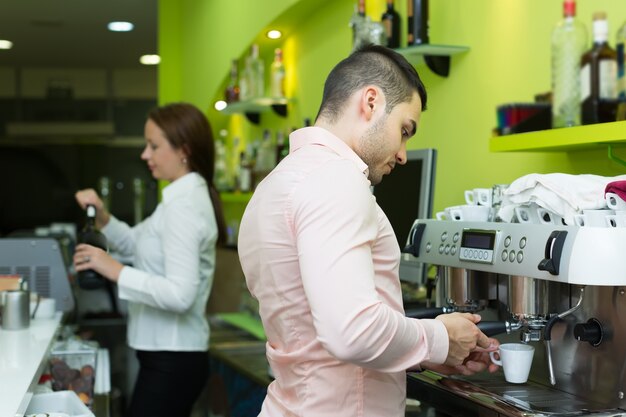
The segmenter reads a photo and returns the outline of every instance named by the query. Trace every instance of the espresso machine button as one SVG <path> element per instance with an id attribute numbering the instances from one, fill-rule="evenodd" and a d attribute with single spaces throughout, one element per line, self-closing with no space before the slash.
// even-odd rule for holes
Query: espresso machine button
<path id="1" fill-rule="evenodd" d="M 519 246 L 522 250 L 523 249 L 526 247 L 527 240 L 526 237 L 523 237 L 520 239 Z"/>
<path id="2" fill-rule="evenodd" d="M 504 241 L 504 245 L 505 247 L 509 247 L 509 246 L 511 242 L 511 236 L 507 236 Z"/>
<path id="3" fill-rule="evenodd" d="M 450 252 L 453 256 L 454 254 L 455 256 L 457 249 L 456 245 L 453 245 L 450 250 Z"/>
<path id="4" fill-rule="evenodd" d="M 522 251 L 519 251 L 517 254 L 517 261 L 518 263 L 522 263 L 524 256 Z"/>
<path id="5" fill-rule="evenodd" d="M 509 260 L 511 263 L 514 262 L 514 261 L 516 257 L 515 251 L 511 250 L 509 253 Z"/>
<path id="6" fill-rule="evenodd" d="M 508 258 L 508 254 L 507 250 L 503 250 L 502 255 L 501 254 L 502 261 L 506 262 L 506 261 Z"/>
<path id="7" fill-rule="evenodd" d="M 444 231 L 441 236 L 441 240 L 444 241 L 446 240 L 448 236 L 447 232 Z"/>
<path id="8" fill-rule="evenodd" d="M 603 331 L 601 323 L 597 319 L 593 318 L 584 323 L 579 323 L 575 325 L 574 330 L 574 335 L 577 340 L 582 342 L 583 341 L 589 342 L 593 347 L 598 346 L 602 342 L 603 336 Z"/>
<path id="9" fill-rule="evenodd" d="M 453 241 L 454 243 L 458 242 L 458 241 L 460 237 L 458 232 L 454 234 L 453 237 Z"/>
<path id="10" fill-rule="evenodd" d="M 430 252 L 432 248 L 432 246 L 430 242 L 429 241 L 426 245 L 426 248 L 425 249 L 427 253 L 431 253 Z"/>

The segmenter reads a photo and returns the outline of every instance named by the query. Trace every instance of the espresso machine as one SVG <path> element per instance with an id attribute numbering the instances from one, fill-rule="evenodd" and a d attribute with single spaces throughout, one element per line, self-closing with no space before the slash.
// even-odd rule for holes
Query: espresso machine
<path id="1" fill-rule="evenodd" d="M 430 403 L 445 416 L 568 416 L 585 415 L 626 417 L 626 247 L 626 228 L 583 227 L 549 224 L 449 221 L 419 219 L 413 224 L 404 253 L 411 253 L 418 261 L 437 267 L 436 308 L 408 311 L 406 315 L 423 318 L 456 311 L 480 314 L 484 322 L 483 331 L 503 342 L 519 342 L 531 344 L 536 348 L 529 380 L 526 384 L 508 384 L 500 372 L 495 374 L 481 373 L 470 377 L 444 376 L 431 372 L 409 373 L 407 396 Z"/>

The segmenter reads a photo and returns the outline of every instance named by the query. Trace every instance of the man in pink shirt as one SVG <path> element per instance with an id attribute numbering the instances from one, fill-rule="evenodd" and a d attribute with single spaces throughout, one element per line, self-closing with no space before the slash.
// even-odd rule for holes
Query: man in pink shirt
<path id="1" fill-rule="evenodd" d="M 326 80 L 321 107 L 314 126 L 301 129 L 290 135 L 290 153 L 258 186 L 244 213 L 239 232 L 239 255 L 249 290 L 259 302 L 259 310 L 267 337 L 266 354 L 276 379 L 269 386 L 260 417 L 399 417 L 404 415 L 406 388 L 406 370 L 427 367 L 441 372 L 470 374 L 487 368 L 496 371 L 485 352 L 497 349 L 498 342 L 484 335 L 475 325 L 480 319 L 478 315 L 453 313 L 429 321 L 405 318 L 398 275 L 400 252 L 393 229 L 370 191 L 370 186 L 377 183 L 396 166 L 406 163 L 406 141 L 415 134 L 426 99 L 425 89 L 415 70 L 402 56 L 387 48 L 370 45 L 355 52 L 336 66 Z"/>

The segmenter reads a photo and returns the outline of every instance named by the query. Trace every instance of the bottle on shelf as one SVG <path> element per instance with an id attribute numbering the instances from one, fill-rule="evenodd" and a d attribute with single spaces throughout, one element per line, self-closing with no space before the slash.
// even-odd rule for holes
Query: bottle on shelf
<path id="1" fill-rule="evenodd" d="M 428 0 L 407 0 L 407 7 L 408 26 L 407 45 L 420 45 L 429 43 L 429 13 Z"/>
<path id="2" fill-rule="evenodd" d="M 615 99 L 616 91 L 617 67 L 617 52 L 608 45 L 608 22 L 605 12 L 596 12 L 593 16 L 593 46 L 581 57 L 581 83 L 582 117 L 583 124 L 590 124 L 615 120 L 615 114 L 611 115 L 610 105 L 604 106 L 607 100 Z"/>
<path id="3" fill-rule="evenodd" d="M 353 49 L 357 49 L 361 44 L 361 40 L 360 38 L 364 29 L 364 26 L 366 22 L 365 5 L 365 0 L 358 0 L 358 4 L 355 6 L 355 10 L 350 20 L 350 26 L 352 30 L 352 41 Z"/>
<path id="4" fill-rule="evenodd" d="M 587 32 L 583 23 L 576 19 L 576 0 L 563 0 L 563 19 L 557 23 L 552 32 L 551 41 L 551 60 L 552 95 L 552 127 L 557 128 L 581 125 L 581 79 L 580 60 L 587 46 Z"/>
<path id="5" fill-rule="evenodd" d="M 235 102 L 239 100 L 240 90 L 238 76 L 238 60 L 234 59 L 231 64 L 230 76 L 229 83 L 225 91 L 225 102 L 230 103 Z"/>
<path id="6" fill-rule="evenodd" d="M 616 120 L 626 120 L 626 75 L 625 56 L 626 48 L 625 50 L 626 42 L 626 20 L 617 32 L 616 37 L 617 67 L 617 76 L 616 85 L 618 105 Z"/>
<path id="7" fill-rule="evenodd" d="M 107 251 L 107 239 L 96 227 L 95 221 L 96 219 L 96 207 L 93 205 L 87 205 L 86 210 L 86 219 L 85 224 L 78 237 L 78 243 L 85 243 Z M 91 269 L 83 271 L 77 273 L 77 279 L 79 287 L 87 290 L 94 289 L 103 288 L 106 283 L 105 278 L 95 271 Z"/>
<path id="8" fill-rule="evenodd" d="M 401 23 L 399 14 L 394 8 L 394 0 L 387 0 L 387 8 L 381 17 L 381 21 L 385 29 L 387 41 L 387 46 L 390 48 L 398 48 L 400 45 L 400 27 Z"/>
<path id="9" fill-rule="evenodd" d="M 275 147 L 272 142 L 271 133 L 269 129 L 265 129 L 262 141 L 259 146 L 257 151 L 257 155 L 254 168 L 254 174 L 255 186 L 266 176 L 269 174 L 276 164 L 276 152 Z"/>
<path id="10" fill-rule="evenodd" d="M 276 163 L 278 164 L 284 157 L 288 155 L 289 151 L 289 144 L 285 142 L 285 137 L 283 131 L 279 130 L 276 135 Z"/>
<path id="11" fill-rule="evenodd" d="M 250 50 L 250 54 L 244 59 L 244 67 L 239 82 L 240 86 L 240 90 L 239 94 L 240 100 L 248 100 L 260 97 L 264 95 L 264 65 L 263 60 L 259 58 L 259 50 L 257 44 L 253 44 Z"/>
<path id="12" fill-rule="evenodd" d="M 249 147 L 247 147 L 246 151 L 240 153 L 239 173 L 238 182 L 238 190 L 242 192 L 248 192 L 252 191 L 253 185 L 253 174 L 254 162 L 252 156 L 248 154 Z"/>
<path id="13" fill-rule="evenodd" d="M 285 80 L 285 69 L 283 61 L 283 54 L 281 48 L 276 48 L 273 61 L 270 68 L 270 96 L 276 98 L 285 98 L 285 88 L 284 84 Z"/>

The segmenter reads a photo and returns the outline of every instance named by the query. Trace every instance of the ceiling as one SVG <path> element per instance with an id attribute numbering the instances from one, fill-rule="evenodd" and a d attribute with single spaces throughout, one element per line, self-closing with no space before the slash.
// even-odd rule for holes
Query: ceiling
<path id="1" fill-rule="evenodd" d="M 9 50 L 0 50 L 0 66 L 57 67 L 97 67 L 102 68 L 139 67 L 139 57 L 144 54 L 157 54 L 157 0 L 0 0 L 0 39 L 13 41 L 13 48 Z M 109 32 L 106 27 L 107 23 L 114 20 L 131 21 L 135 26 L 134 31 L 123 33 Z"/>

